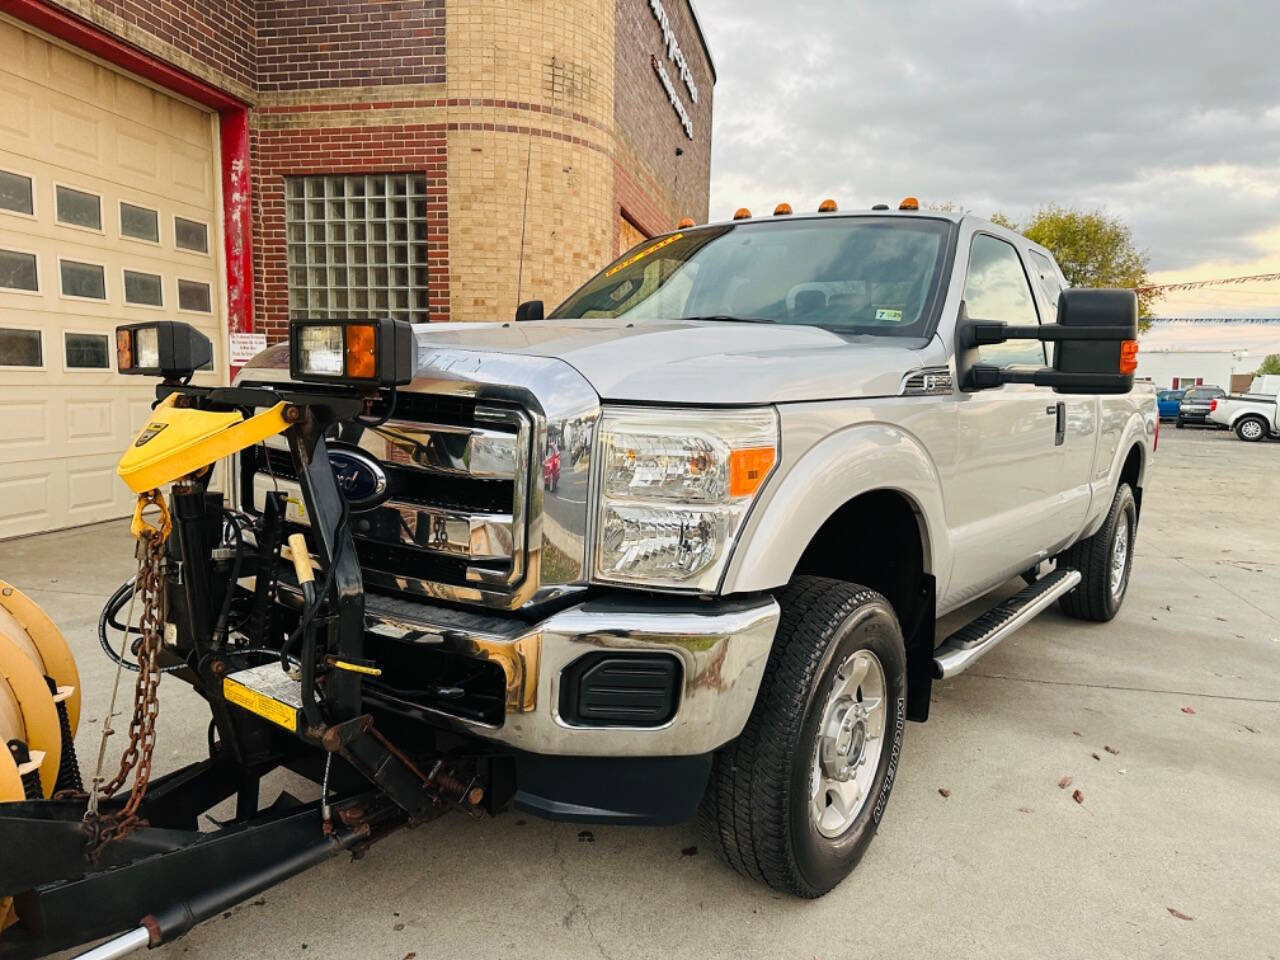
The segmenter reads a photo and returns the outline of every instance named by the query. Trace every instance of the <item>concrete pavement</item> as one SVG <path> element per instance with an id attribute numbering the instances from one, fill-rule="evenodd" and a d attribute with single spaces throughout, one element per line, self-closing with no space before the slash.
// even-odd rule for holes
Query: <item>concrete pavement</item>
<path id="1" fill-rule="evenodd" d="M 380 843 L 361 862 L 332 861 L 199 928 L 162 955 L 210 958 L 530 958 L 947 957 L 1125 958 L 1203 956 L 1257 960 L 1280 957 L 1276 913 L 1280 898 L 1280 574 L 1280 443 L 1243 444 L 1227 433 L 1166 428 L 1147 488 L 1132 584 L 1121 616 L 1108 625 L 1084 625 L 1048 612 L 957 680 L 935 686 L 932 720 L 908 728 L 903 760 L 881 832 L 853 877 L 821 901 L 799 902 L 739 878 L 703 850 L 693 825 L 655 829 L 554 825 L 517 813 L 475 823 L 454 815 Z M 88 776 L 115 670 L 96 648 L 96 619 L 105 596 L 133 570 L 132 549 L 123 523 L 0 543 L 0 574 L 30 592 L 63 628 L 80 658 L 86 704 L 77 746 Z M 184 684 L 163 682 L 157 767 L 165 771 L 204 754 L 206 712 Z"/>

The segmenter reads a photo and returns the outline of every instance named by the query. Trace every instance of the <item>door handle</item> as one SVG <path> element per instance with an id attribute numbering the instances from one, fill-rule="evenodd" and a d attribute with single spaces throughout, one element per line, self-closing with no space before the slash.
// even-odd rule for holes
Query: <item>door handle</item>
<path id="1" fill-rule="evenodd" d="M 1064 444 L 1066 431 L 1066 415 L 1065 402 L 1060 401 L 1055 404 L 1046 407 L 1046 412 L 1055 416 L 1055 446 L 1060 446 Z"/>

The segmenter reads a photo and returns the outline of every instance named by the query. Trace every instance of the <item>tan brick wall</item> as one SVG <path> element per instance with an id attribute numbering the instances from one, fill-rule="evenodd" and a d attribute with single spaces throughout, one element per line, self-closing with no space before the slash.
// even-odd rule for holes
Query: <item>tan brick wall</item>
<path id="1" fill-rule="evenodd" d="M 451 320 L 510 320 L 519 299 L 543 299 L 550 309 L 612 256 L 615 240 L 612 159 L 615 0 L 449 0 L 446 22 Z M 525 204 L 526 168 L 528 172 L 527 210 Z"/>

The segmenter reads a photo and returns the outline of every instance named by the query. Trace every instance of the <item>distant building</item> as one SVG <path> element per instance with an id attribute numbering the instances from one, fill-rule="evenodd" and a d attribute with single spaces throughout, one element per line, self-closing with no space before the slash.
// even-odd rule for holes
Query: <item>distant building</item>
<path id="1" fill-rule="evenodd" d="M 1183 388 L 1202 384 L 1219 386 L 1226 390 L 1231 389 L 1233 375 L 1247 369 L 1251 371 L 1255 364 L 1247 350 L 1185 350 L 1165 348 L 1150 348 L 1143 344 L 1140 352 L 1136 377 L 1151 380 L 1158 388 Z"/>

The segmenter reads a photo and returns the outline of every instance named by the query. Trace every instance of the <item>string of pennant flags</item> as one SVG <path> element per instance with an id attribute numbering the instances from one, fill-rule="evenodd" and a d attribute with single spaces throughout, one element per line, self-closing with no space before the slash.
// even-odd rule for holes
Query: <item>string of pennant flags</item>
<path id="1" fill-rule="evenodd" d="M 1247 283 L 1280 281 L 1280 272 L 1264 274 L 1165 284 L 1148 284 L 1133 288 L 1138 293 L 1165 293 L 1187 291 L 1213 286 L 1242 284 Z"/>

